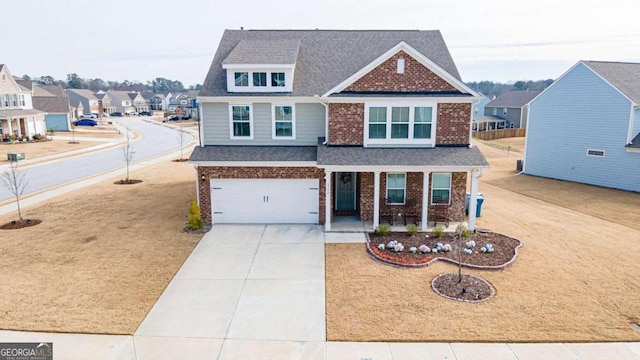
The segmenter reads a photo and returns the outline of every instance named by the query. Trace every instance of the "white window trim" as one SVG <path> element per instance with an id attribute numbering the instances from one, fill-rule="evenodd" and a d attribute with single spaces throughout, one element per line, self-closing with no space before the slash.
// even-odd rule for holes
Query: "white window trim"
<path id="1" fill-rule="evenodd" d="M 601 158 L 605 157 L 606 153 L 605 150 L 593 149 L 587 149 L 587 153 L 586 151 L 587 156 L 592 157 L 596 157 Z M 594 155 L 589 153 L 593 151 L 594 152 L 602 152 L 602 156 L 598 155 Z"/>
<path id="2" fill-rule="evenodd" d="M 293 104 L 272 103 L 271 111 L 272 115 L 272 140 L 296 140 L 296 114 L 295 105 Z M 276 124 L 275 113 L 276 115 L 275 108 L 279 106 L 287 106 L 291 107 L 292 115 L 292 136 L 290 137 L 276 136 Z"/>
<path id="3" fill-rule="evenodd" d="M 497 116 L 497 108 L 494 107 L 493 110 L 493 115 L 496 116 Z"/>
<path id="4" fill-rule="evenodd" d="M 423 145 L 431 147 L 435 147 L 436 138 L 438 102 L 426 102 L 416 101 L 414 102 L 369 102 L 365 103 L 364 120 L 364 140 L 363 138 L 364 147 L 380 145 Z M 369 139 L 369 109 L 372 107 L 387 107 L 386 135 L 386 139 Z M 409 107 L 409 137 L 406 139 L 392 139 L 391 134 L 392 122 L 391 124 L 392 112 L 393 107 Z M 427 139 L 414 139 L 415 111 L 416 107 L 432 107 L 431 138 Z"/>
<path id="5" fill-rule="evenodd" d="M 250 92 L 263 93 L 286 92 L 292 92 L 293 76 L 294 72 L 292 68 L 227 68 L 227 88 L 228 92 L 243 93 Z M 285 79 L 285 86 L 271 86 L 271 78 L 273 73 L 284 73 Z M 248 73 L 248 86 L 235 86 L 235 73 Z M 253 86 L 253 73 L 266 73 L 266 86 Z"/>
<path id="6" fill-rule="evenodd" d="M 253 108 L 252 104 L 240 103 L 229 104 L 229 129 L 230 139 L 235 140 L 254 140 L 254 133 Z M 234 136 L 233 119 L 233 107 L 237 107 L 240 106 L 249 106 L 249 116 L 250 132 L 250 136 Z"/>
<path id="7" fill-rule="evenodd" d="M 452 196 L 452 185 L 453 180 L 452 173 L 436 173 L 432 173 L 431 186 L 431 195 L 430 193 L 431 202 L 430 200 L 431 205 L 447 205 L 447 206 L 451 204 Z M 436 183 L 435 182 L 433 178 L 437 175 L 442 175 L 442 174 L 446 175 L 447 174 L 449 175 L 449 189 L 448 187 L 449 195 L 448 202 L 447 204 L 441 203 L 434 203 L 433 198 L 434 200 L 433 194 L 434 190 L 447 190 L 444 188 L 436 188 L 432 185 Z"/>
<path id="8" fill-rule="evenodd" d="M 507 116 L 508 112 L 508 108 L 503 108 L 503 112 L 502 110 L 503 116 Z"/>
<path id="9" fill-rule="evenodd" d="M 391 172 L 386 174 L 386 183 L 385 198 L 387 202 L 388 205 L 405 205 L 407 196 L 407 173 L 397 172 Z M 401 188 L 389 188 L 389 175 L 403 175 L 404 177 L 404 181 L 402 190 L 404 191 L 403 202 L 401 203 L 392 203 L 388 202 L 388 191 L 391 190 L 398 190 Z"/>

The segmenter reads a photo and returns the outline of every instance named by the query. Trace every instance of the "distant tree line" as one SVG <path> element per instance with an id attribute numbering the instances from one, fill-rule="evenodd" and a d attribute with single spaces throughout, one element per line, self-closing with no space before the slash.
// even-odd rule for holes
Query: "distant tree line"
<path id="1" fill-rule="evenodd" d="M 555 80 L 551 79 L 545 80 L 529 81 L 516 81 L 515 83 L 511 84 L 489 81 L 471 82 L 465 83 L 472 89 L 481 93 L 490 98 L 497 96 L 507 91 L 514 90 L 542 90 L 549 86 Z"/>
<path id="2" fill-rule="evenodd" d="M 66 80 L 58 80 L 48 75 L 37 78 L 26 75 L 21 76 L 23 80 L 30 80 L 43 85 L 60 85 L 65 88 L 78 89 L 88 89 L 94 92 L 101 91 L 114 90 L 135 91 L 140 92 L 151 91 L 155 93 L 181 92 L 187 90 L 180 81 L 159 77 L 151 81 L 144 82 L 124 80 L 123 82 L 113 81 L 106 81 L 99 78 L 93 79 L 82 78 L 76 73 L 67 74 Z M 189 86 L 188 90 L 199 90 L 203 87 L 200 83 L 195 85 Z"/>

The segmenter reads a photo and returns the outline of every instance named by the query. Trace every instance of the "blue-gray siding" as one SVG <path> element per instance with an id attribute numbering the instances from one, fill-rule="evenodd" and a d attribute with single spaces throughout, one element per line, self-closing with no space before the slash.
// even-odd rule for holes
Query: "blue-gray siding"
<path id="1" fill-rule="evenodd" d="M 527 143 L 525 165 L 525 173 L 533 175 L 640 192 L 640 154 L 627 152 L 625 147 L 629 125 L 631 102 L 595 74 L 583 64 L 579 64 L 570 72 L 560 79 L 544 93 L 531 103 L 527 133 Z M 586 156 L 589 149 L 605 151 L 605 157 Z"/>
<path id="2" fill-rule="evenodd" d="M 229 103 L 203 103 L 202 107 L 204 132 L 204 145 L 211 145 L 316 145 L 319 137 L 325 137 L 325 107 L 319 103 L 295 103 L 295 118 L 296 140 L 272 140 L 272 103 L 252 103 L 253 135 L 253 140 L 230 139 L 229 108 Z"/>
<path id="3" fill-rule="evenodd" d="M 504 115 L 504 107 L 485 107 L 485 115 L 493 115 L 493 110 L 497 109 L 495 117 L 496 116 L 506 120 L 506 126 L 511 127 L 512 122 L 514 128 L 521 128 L 521 122 L 522 108 L 507 108 L 507 113 L 508 114 Z"/>
<path id="4" fill-rule="evenodd" d="M 632 141 L 639 133 L 640 135 L 640 108 L 639 108 L 635 110 L 634 121 L 634 127 L 632 132 L 631 139 Z"/>
<path id="5" fill-rule="evenodd" d="M 47 130 L 53 129 L 56 131 L 69 131 L 69 123 L 67 114 L 47 114 L 45 118 L 46 126 Z"/>

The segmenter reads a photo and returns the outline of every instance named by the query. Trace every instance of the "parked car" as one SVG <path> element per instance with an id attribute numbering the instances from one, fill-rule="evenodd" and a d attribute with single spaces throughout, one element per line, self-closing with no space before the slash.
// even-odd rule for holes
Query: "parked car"
<path id="1" fill-rule="evenodd" d="M 102 117 L 109 117 L 110 115 L 108 113 L 104 112 L 102 113 Z"/>
<path id="2" fill-rule="evenodd" d="M 91 113 L 89 114 L 84 114 L 83 113 L 82 118 L 96 118 L 98 117 L 97 114 Z"/>
<path id="3" fill-rule="evenodd" d="M 142 111 L 138 114 L 141 116 L 152 116 L 152 112 L 150 111 Z"/>
<path id="4" fill-rule="evenodd" d="M 130 116 L 138 116 L 139 114 L 138 112 L 134 111 L 127 111 L 126 110 L 125 115 Z"/>
<path id="5" fill-rule="evenodd" d="M 98 125 L 97 121 L 94 120 L 89 118 L 83 118 L 73 122 L 73 125 L 76 126 L 94 126 Z"/>
<path id="6" fill-rule="evenodd" d="M 110 116 L 121 117 L 124 115 L 120 112 L 112 112 L 110 115 Z"/>

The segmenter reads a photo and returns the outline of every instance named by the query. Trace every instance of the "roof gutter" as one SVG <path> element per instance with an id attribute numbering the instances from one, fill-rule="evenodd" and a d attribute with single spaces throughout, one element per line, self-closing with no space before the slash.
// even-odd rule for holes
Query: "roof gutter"
<path id="1" fill-rule="evenodd" d="M 323 98 L 318 95 L 314 95 L 314 98 L 317 98 L 320 104 L 322 104 L 325 108 L 325 141 L 321 144 L 323 145 L 327 145 L 328 141 L 329 133 L 329 116 L 328 105 L 328 101 L 323 101 Z"/>

